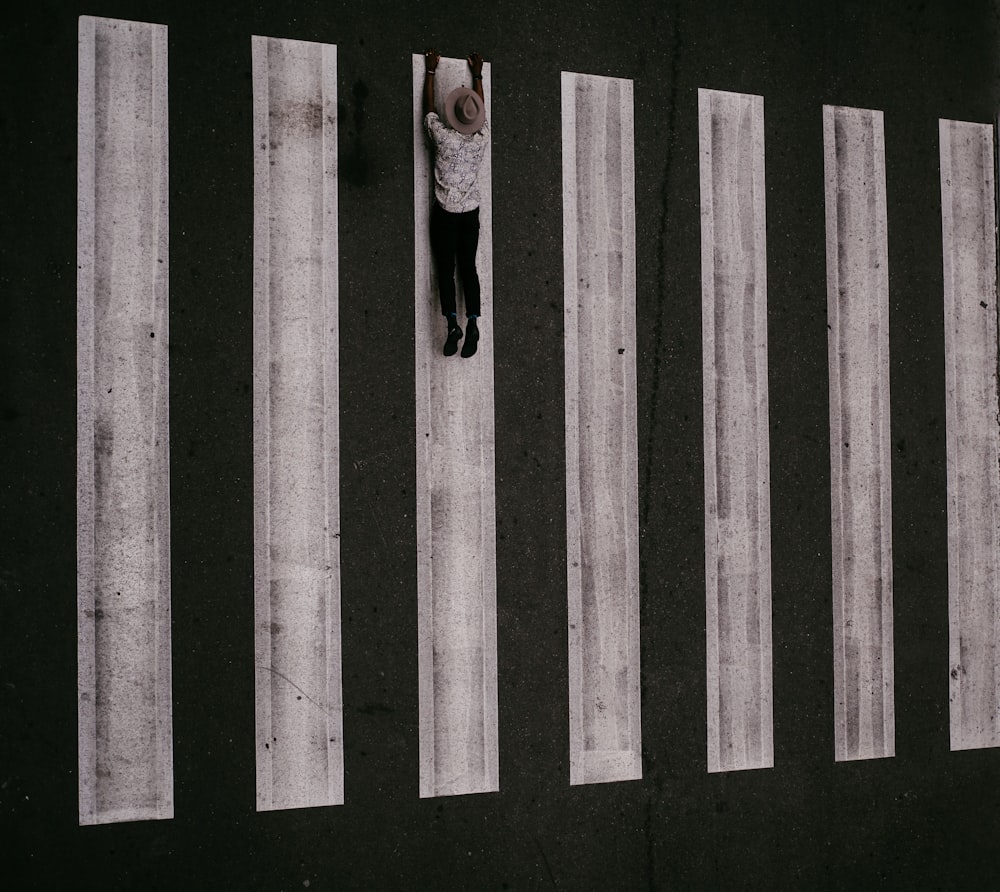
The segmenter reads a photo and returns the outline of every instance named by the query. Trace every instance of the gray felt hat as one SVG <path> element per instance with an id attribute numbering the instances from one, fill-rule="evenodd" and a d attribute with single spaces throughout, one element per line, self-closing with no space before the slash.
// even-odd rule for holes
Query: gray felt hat
<path id="1" fill-rule="evenodd" d="M 459 87 L 450 92 L 445 101 L 444 108 L 445 116 L 450 126 L 459 133 L 471 134 L 479 131 L 485 121 L 485 106 L 483 101 L 474 90 L 464 87 Z"/>

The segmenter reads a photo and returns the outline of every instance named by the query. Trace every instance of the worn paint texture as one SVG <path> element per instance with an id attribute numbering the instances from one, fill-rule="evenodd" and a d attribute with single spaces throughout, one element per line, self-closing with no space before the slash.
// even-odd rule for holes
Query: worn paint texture
<path id="1" fill-rule="evenodd" d="M 341 668 L 339 458 L 337 139 L 336 46 L 258 36 L 252 38 L 254 131 L 254 406 L 255 660 L 257 808 L 263 810 L 341 804 L 344 800 Z"/>
<path id="2" fill-rule="evenodd" d="M 168 226 L 167 31 L 166 26 L 83 16 L 79 22 L 77 264 L 77 516 L 79 818 L 81 824 L 169 818 L 173 815 L 168 387 Z"/>
<path id="3" fill-rule="evenodd" d="M 638 779 L 642 776 L 641 757 L 639 633 L 639 584 L 635 321 L 635 207 L 632 81 L 562 72 L 562 129 L 566 430 L 567 552 L 570 749 L 570 782 L 578 784 Z"/>
<path id="4" fill-rule="evenodd" d="M 480 233 L 477 262 L 482 297 L 481 336 L 477 354 L 468 358 L 441 355 L 446 329 L 438 298 L 437 273 L 431 258 L 428 228 L 433 191 L 432 153 L 423 128 L 422 103 L 424 56 L 413 55 L 413 95 L 415 368 L 417 501 L 417 595 L 418 599 L 420 796 L 429 797 L 499 790 L 496 600 L 496 535 L 494 457 L 492 186 L 490 149 L 480 169 Z M 464 59 L 441 58 L 435 79 L 435 106 L 440 114 L 445 96 L 457 86 L 471 86 L 471 74 Z M 482 67 L 488 120 L 492 122 L 490 65 Z M 457 315 L 464 317 L 460 280 Z"/>
<path id="5" fill-rule="evenodd" d="M 893 756 L 895 749 L 892 578 L 891 447 L 889 393 L 889 290 L 885 158 L 882 112 L 826 105 L 823 110 L 826 193 L 826 225 L 829 365 L 835 703 L 835 751 L 837 761 Z"/>
<path id="6" fill-rule="evenodd" d="M 996 190 L 993 128 L 989 125 L 943 120 L 939 121 L 944 279 L 945 368 L 947 417 L 948 558 L 950 741 L 952 751 L 1000 746 L 1000 394 L 998 390 L 998 329 L 996 243 Z"/>
<path id="7" fill-rule="evenodd" d="M 767 343 L 766 234 L 762 97 L 701 89 L 699 95 L 702 269 L 703 398 L 705 478 L 708 764 L 709 772 L 771 767 L 773 763 L 769 458 Z"/>

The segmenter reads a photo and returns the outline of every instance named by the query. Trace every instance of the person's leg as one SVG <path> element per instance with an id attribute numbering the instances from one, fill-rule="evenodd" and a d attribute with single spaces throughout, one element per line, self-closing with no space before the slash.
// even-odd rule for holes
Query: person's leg
<path id="1" fill-rule="evenodd" d="M 476 259 L 479 237 L 479 209 L 462 214 L 456 238 L 456 258 L 459 274 L 462 280 L 467 320 L 466 334 L 462 349 L 462 356 L 468 358 L 476 353 L 479 338 L 478 321 L 481 309 L 481 291 L 476 265 Z"/>
<path id="2" fill-rule="evenodd" d="M 438 277 L 439 294 L 442 314 L 446 316 L 454 316 L 456 312 L 455 266 L 456 256 L 456 228 L 452 218 L 456 216 L 446 213 L 435 201 L 432 206 L 430 221 L 430 241 L 433 258 Z"/>
<path id="3" fill-rule="evenodd" d="M 479 210 L 474 210 L 457 216 L 458 222 L 455 244 L 455 254 L 459 273 L 463 285 L 466 313 L 467 317 L 471 318 L 480 316 L 480 284 L 476 267 L 476 258 L 480 231 Z"/>
<path id="4" fill-rule="evenodd" d="M 454 275 L 456 258 L 456 236 L 455 215 L 447 214 L 435 201 L 432 207 L 430 226 L 430 237 L 432 253 L 438 277 L 441 311 L 447 320 L 448 332 L 443 351 L 446 356 L 454 355 L 463 332 L 457 322 L 456 307 L 456 292 Z"/>

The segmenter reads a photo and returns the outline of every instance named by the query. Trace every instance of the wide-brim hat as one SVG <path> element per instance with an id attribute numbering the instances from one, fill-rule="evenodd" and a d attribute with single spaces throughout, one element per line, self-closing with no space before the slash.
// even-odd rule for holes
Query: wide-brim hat
<path id="1" fill-rule="evenodd" d="M 451 91 L 445 100 L 444 108 L 445 116 L 450 126 L 458 132 L 465 134 L 472 134 L 479 131 L 485 121 L 485 106 L 483 100 L 474 90 L 464 87 L 460 87 Z"/>

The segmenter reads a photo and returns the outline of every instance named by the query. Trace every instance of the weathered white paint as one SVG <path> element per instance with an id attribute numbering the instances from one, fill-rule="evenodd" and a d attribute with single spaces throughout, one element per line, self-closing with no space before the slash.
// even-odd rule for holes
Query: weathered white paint
<path id="1" fill-rule="evenodd" d="M 835 706 L 835 754 L 838 761 L 894 756 L 893 612 L 892 595 L 891 469 L 887 218 L 883 112 L 824 105 L 824 129 L 829 366 Z"/>
<path id="2" fill-rule="evenodd" d="M 166 26 L 85 16 L 79 19 L 77 416 L 79 824 L 171 818 L 173 814 L 170 597 L 168 371 L 168 151 Z"/>
<path id="3" fill-rule="evenodd" d="M 480 171 L 480 238 L 477 262 L 482 298 L 478 354 L 470 358 L 442 356 L 446 327 L 440 312 L 436 273 L 431 255 L 428 226 L 433 190 L 431 151 L 424 135 L 422 112 L 424 56 L 413 55 L 413 79 L 417 517 L 420 797 L 498 791 L 496 596 L 496 522 L 495 518 L 491 167 L 489 150 Z M 445 95 L 457 86 L 472 84 L 466 60 L 441 58 L 435 79 L 435 102 L 440 112 Z M 483 81 L 488 117 L 492 111 L 490 65 L 483 65 Z M 463 319 L 461 290 L 459 286 L 459 320 Z"/>
<path id="4" fill-rule="evenodd" d="M 257 36 L 252 38 L 254 132 L 254 412 L 256 743 L 258 810 L 342 804 L 344 800 L 340 622 L 337 142 L 337 93 L 336 46 Z"/>
<path id="5" fill-rule="evenodd" d="M 701 89 L 699 95 L 702 255 L 704 448 L 705 462 L 708 768 L 710 772 L 771 767 L 773 759 L 766 261 L 763 113 L 763 97 Z"/>
<path id="6" fill-rule="evenodd" d="M 996 247 L 996 193 L 993 128 L 989 125 L 943 120 L 939 122 L 940 143 L 945 321 L 949 567 L 950 693 L 950 741 L 952 750 L 1000 746 L 1000 518 L 1000 393 L 998 389 L 998 324 Z"/>
<path id="7" fill-rule="evenodd" d="M 562 72 L 562 113 L 567 529 L 570 755 L 571 784 L 641 779 L 638 508 L 635 319 L 635 221 L 632 81 Z"/>

